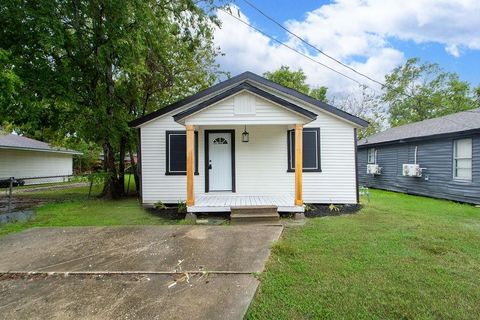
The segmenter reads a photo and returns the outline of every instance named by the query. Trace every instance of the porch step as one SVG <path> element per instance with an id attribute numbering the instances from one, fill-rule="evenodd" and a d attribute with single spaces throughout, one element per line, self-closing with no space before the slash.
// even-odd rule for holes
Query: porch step
<path id="1" fill-rule="evenodd" d="M 279 215 L 277 211 L 279 207 L 275 206 L 244 206 L 240 207 L 231 207 L 231 214 L 230 216 L 232 224 L 255 223 L 272 223 L 279 222 Z"/>

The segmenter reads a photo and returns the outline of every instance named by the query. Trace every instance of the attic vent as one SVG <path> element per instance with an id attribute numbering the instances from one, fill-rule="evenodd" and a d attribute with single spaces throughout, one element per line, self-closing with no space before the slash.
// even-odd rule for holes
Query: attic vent
<path id="1" fill-rule="evenodd" d="M 237 115 L 253 115 L 256 113 L 255 102 L 255 98 L 256 97 L 251 94 L 243 92 L 235 96 L 234 97 L 234 113 Z"/>

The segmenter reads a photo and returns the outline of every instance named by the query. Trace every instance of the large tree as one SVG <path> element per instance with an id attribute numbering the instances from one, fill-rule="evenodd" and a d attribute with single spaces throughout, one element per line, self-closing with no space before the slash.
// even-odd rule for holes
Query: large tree
<path id="1" fill-rule="evenodd" d="M 274 71 L 264 73 L 264 76 L 268 79 L 275 82 L 287 87 L 294 89 L 302 93 L 309 95 L 318 100 L 322 101 L 327 102 L 326 92 L 327 94 L 327 88 L 323 86 L 312 88 L 306 83 L 306 75 L 302 69 L 295 70 L 291 70 L 288 66 L 281 66 L 280 68 Z"/>
<path id="2" fill-rule="evenodd" d="M 213 1 L 170 0 L 39 0 L 35 1 L 5 0 L 0 6 L 0 59 L 8 59 L 8 66 L 0 72 L 11 72 L 11 96 L 15 95 L 16 99 L 0 99 L 0 118 L 17 131 L 50 140 L 63 141 L 67 138 L 100 145 L 105 156 L 104 167 L 109 177 L 104 189 L 104 195 L 113 198 L 121 196 L 124 191 L 124 174 L 123 159 L 128 150 L 132 156 L 137 145 L 136 136 L 127 126 L 128 121 L 208 86 L 215 80 L 217 69 L 214 60 L 217 50 L 213 44 L 213 28 L 218 22 L 212 13 Z"/>
<path id="3" fill-rule="evenodd" d="M 370 125 L 367 127 L 358 131 L 358 138 L 363 139 L 369 136 L 377 133 L 383 130 L 386 124 L 387 114 L 385 110 L 385 104 L 381 102 L 381 97 L 375 91 L 364 85 L 360 85 L 358 91 L 345 92 L 342 96 L 335 99 L 334 105 L 339 108 L 349 113 L 357 116 L 368 121 Z"/>
<path id="4" fill-rule="evenodd" d="M 389 121 L 391 126 L 396 126 L 453 113 L 467 110 L 478 106 L 475 100 L 474 92 L 470 87 L 469 83 L 460 80 L 457 74 L 449 72 L 445 72 L 439 65 L 428 63 L 421 63 L 419 59 L 413 58 L 408 60 L 405 64 L 396 68 L 389 74 L 386 77 L 384 92 L 382 99 L 389 107 Z"/>

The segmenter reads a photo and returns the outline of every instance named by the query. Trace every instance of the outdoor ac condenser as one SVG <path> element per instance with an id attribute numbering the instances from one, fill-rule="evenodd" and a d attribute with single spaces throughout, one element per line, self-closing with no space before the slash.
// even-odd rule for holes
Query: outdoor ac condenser
<path id="1" fill-rule="evenodd" d="M 417 164 L 403 164 L 403 168 L 402 173 L 403 171 L 403 176 L 417 177 L 421 177 L 422 175 L 422 168 Z"/>
<path id="2" fill-rule="evenodd" d="M 367 174 L 378 175 L 380 175 L 382 170 L 382 166 L 381 168 L 378 164 L 367 164 Z"/>

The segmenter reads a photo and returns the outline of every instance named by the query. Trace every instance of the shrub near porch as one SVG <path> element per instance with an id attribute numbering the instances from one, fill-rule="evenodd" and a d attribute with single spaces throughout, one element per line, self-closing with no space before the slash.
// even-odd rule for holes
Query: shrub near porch
<path id="1" fill-rule="evenodd" d="M 359 319 L 412 318 L 441 318 L 476 319 L 480 313 L 480 208 L 452 202 L 383 191 L 373 190 L 371 201 L 358 214 L 333 217 L 308 219 L 304 228 L 286 229 L 283 239 L 275 246 L 265 273 L 261 275 L 261 286 L 247 316 L 248 319 L 351 318 Z"/>

